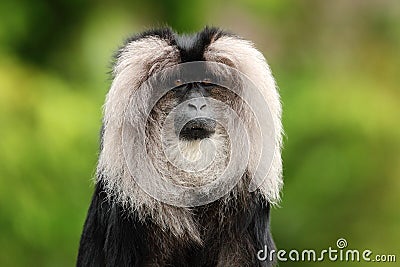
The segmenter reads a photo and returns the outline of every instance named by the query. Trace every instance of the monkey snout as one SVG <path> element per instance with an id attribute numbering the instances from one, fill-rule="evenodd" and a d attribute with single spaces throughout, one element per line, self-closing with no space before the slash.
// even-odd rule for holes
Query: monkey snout
<path id="1" fill-rule="evenodd" d="M 185 124 L 179 134 L 179 137 L 183 139 L 190 140 L 194 140 L 207 138 L 209 137 L 215 132 L 216 122 L 215 120 L 208 118 L 198 118 L 191 120 Z"/>
<path id="2" fill-rule="evenodd" d="M 203 129 L 214 130 L 216 125 L 216 123 L 214 119 L 206 118 L 197 118 L 192 120 L 191 120 L 185 124 L 184 128 L 197 129 Z"/>

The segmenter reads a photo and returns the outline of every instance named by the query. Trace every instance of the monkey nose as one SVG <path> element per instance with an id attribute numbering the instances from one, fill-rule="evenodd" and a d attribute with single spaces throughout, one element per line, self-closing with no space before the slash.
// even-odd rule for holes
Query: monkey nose
<path id="1" fill-rule="evenodd" d="M 206 108 L 207 104 L 205 99 L 201 97 L 199 98 L 195 98 L 189 101 L 187 105 L 188 105 L 189 108 L 193 110 L 200 111 Z"/>

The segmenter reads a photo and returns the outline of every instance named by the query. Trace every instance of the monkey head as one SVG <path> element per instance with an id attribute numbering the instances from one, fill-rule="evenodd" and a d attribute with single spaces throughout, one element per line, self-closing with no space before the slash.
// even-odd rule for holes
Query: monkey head
<path id="1" fill-rule="evenodd" d="M 145 206 L 145 212 L 162 207 L 162 203 L 183 207 L 204 205 L 225 196 L 230 192 L 259 190 L 270 203 L 277 203 L 282 182 L 280 153 L 282 128 L 280 119 L 281 109 L 279 97 L 270 69 L 261 53 L 248 41 L 214 28 L 208 28 L 194 35 L 179 35 L 168 29 L 155 32 L 146 32 L 129 40 L 118 52 L 113 72 L 113 81 L 104 106 L 104 128 L 98 168 L 99 178 L 106 186 L 107 192 L 123 203 L 138 210 Z"/>

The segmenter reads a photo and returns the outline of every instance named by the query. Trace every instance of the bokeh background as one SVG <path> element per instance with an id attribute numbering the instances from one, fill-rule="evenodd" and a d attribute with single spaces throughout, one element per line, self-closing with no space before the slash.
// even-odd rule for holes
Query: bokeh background
<path id="1" fill-rule="evenodd" d="M 179 32 L 194 32 L 206 25 L 221 26 L 254 41 L 269 61 L 280 88 L 284 110 L 283 121 L 286 133 L 283 157 L 285 184 L 282 203 L 272 211 L 272 228 L 279 249 L 326 249 L 330 246 L 334 248 L 337 238 L 346 238 L 350 249 L 370 249 L 376 254 L 397 254 L 397 263 L 304 263 L 282 262 L 279 266 L 398 266 L 400 259 L 400 35 L 400 1 L 394 0 L 315 1 L 265 0 L 199 1 L 157 0 L 120 2 L 103 0 L 82 2 L 75 0 L 44 1 L 17 0 L 0 2 L 0 266 L 74 266 L 80 234 L 93 189 L 93 177 L 99 145 L 98 138 L 103 100 L 110 84 L 109 75 L 111 56 L 125 38 L 149 27 L 169 25 Z"/>

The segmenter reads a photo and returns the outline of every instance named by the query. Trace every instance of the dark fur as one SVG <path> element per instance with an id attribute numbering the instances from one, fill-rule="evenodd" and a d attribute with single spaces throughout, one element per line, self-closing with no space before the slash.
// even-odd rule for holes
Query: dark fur
<path id="1" fill-rule="evenodd" d="M 245 207 L 238 207 L 237 203 L 232 203 L 229 210 L 224 210 L 224 224 L 219 223 L 220 214 L 215 213 L 220 212 L 218 200 L 214 203 L 201 207 L 194 208 L 193 211 L 199 224 L 208 230 L 201 233 L 205 244 L 201 245 L 181 240 L 163 231 L 150 221 L 141 222 L 134 213 L 128 213 L 118 204 L 106 197 L 101 184 L 97 184 L 85 224 L 80 244 L 77 266 L 150 266 L 173 266 L 177 267 L 216 266 L 218 257 L 222 247 L 227 251 L 227 258 L 231 257 L 237 266 L 271 266 L 270 263 L 258 261 L 256 254 L 259 249 L 263 249 L 265 244 L 271 250 L 274 246 L 269 227 L 269 216 L 270 208 L 269 204 L 265 205 L 263 200 L 256 194 L 250 194 L 250 203 Z"/>
<path id="2" fill-rule="evenodd" d="M 203 54 L 205 50 L 212 40 L 215 40 L 222 36 L 233 36 L 233 34 L 214 27 L 207 27 L 201 31 L 195 34 L 189 35 L 179 35 L 177 34 L 169 28 L 154 29 L 145 31 L 139 34 L 133 36 L 127 39 L 124 46 L 130 42 L 140 40 L 140 39 L 153 36 L 166 40 L 170 45 L 178 47 L 180 54 L 181 62 L 200 61 L 204 60 Z M 117 59 L 120 54 L 118 51 L 115 56 Z"/>
<path id="3" fill-rule="evenodd" d="M 222 205 L 220 200 L 204 206 L 192 208 L 193 215 L 201 230 L 202 246 L 190 240 L 183 240 L 162 229 L 150 220 L 140 220 L 136 213 L 128 211 L 117 202 L 107 196 L 100 181 L 96 186 L 82 234 L 77 262 L 77 266 L 173 266 L 177 267 L 190 266 L 216 266 L 220 262 L 221 266 L 273 266 L 272 262 L 261 262 L 256 257 L 258 250 L 263 249 L 265 245 L 271 250 L 275 248 L 270 232 L 269 221 L 270 205 L 257 191 L 252 193 L 245 192 L 239 193 L 237 197 L 232 197 L 230 203 Z M 165 39 L 171 44 L 179 48 L 182 62 L 204 60 L 203 53 L 208 44 L 214 39 L 227 34 L 215 28 L 206 28 L 200 33 L 189 36 L 178 36 L 169 29 L 154 30 L 145 32 L 131 38 L 128 42 L 134 41 L 149 36 L 155 36 Z M 225 264 L 221 264 L 222 259 Z"/>

